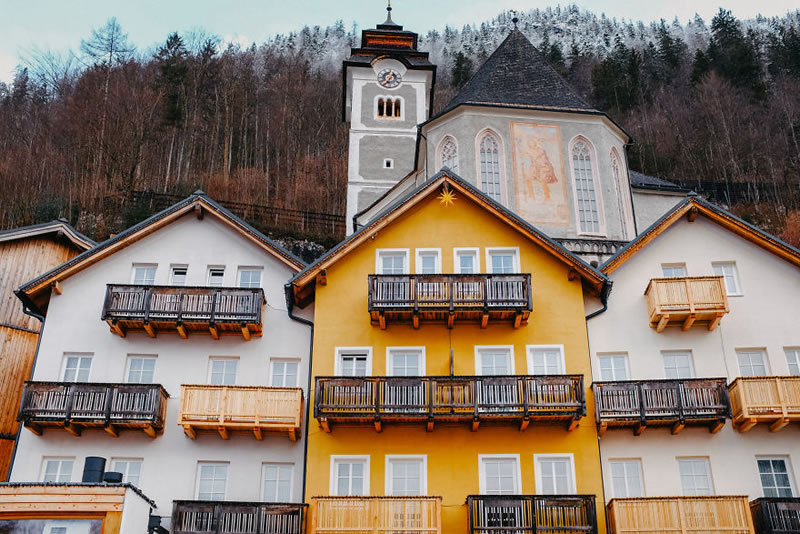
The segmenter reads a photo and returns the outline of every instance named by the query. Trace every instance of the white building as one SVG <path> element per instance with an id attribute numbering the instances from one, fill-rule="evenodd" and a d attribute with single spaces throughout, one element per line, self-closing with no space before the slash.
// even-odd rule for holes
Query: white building
<path id="1" fill-rule="evenodd" d="M 304 263 L 198 191 L 190 197 L 21 287 L 18 293 L 28 307 L 46 316 L 32 383 L 27 384 L 20 412 L 25 425 L 11 472 L 11 482 L 80 483 L 85 456 L 107 458 L 106 471 L 116 471 L 158 505 L 154 515 L 173 516 L 173 500 L 303 503 L 305 403 L 310 345 L 310 325 L 291 319 L 285 305 L 284 284 Z M 194 531 L 189 522 L 257 521 L 303 521 L 302 505 L 270 515 L 269 507 L 252 506 L 231 511 L 185 503 L 176 506 L 171 532 Z M 281 532 L 301 532 L 301 525 Z M 313 311 L 302 310 L 303 317 L 313 317 Z M 84 529 L 76 522 L 74 533 Z"/>

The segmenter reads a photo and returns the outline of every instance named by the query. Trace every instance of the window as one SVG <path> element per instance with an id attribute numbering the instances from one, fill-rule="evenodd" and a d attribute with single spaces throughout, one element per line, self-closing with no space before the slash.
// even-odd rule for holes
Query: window
<path id="1" fill-rule="evenodd" d="M 682 351 L 662 352 L 664 367 L 665 378 L 670 379 L 677 379 L 694 378 L 694 373 L 691 352 Z"/>
<path id="2" fill-rule="evenodd" d="M 676 278 L 687 277 L 687 270 L 685 264 L 662 264 L 662 273 L 663 277 L 668 278 Z"/>
<path id="3" fill-rule="evenodd" d="M 188 269 L 187 265 L 182 265 L 178 266 L 171 266 L 170 283 L 172 285 L 179 286 L 183 286 L 186 284 L 186 280 Z"/>
<path id="4" fill-rule="evenodd" d="M 157 264 L 133 264 L 132 280 L 132 284 L 141 285 L 153 285 L 155 282 L 155 276 L 157 268 Z"/>
<path id="5" fill-rule="evenodd" d="M 788 367 L 790 375 L 796 376 L 800 375 L 800 348 L 784 348 L 787 360 Z"/>
<path id="6" fill-rule="evenodd" d="M 726 294 L 730 296 L 742 295 L 735 263 L 731 262 L 712 263 L 713 271 L 715 275 L 723 277 L 726 289 Z"/>
<path id="7" fill-rule="evenodd" d="M 372 347 L 351 347 L 347 348 L 336 348 L 335 372 L 336 376 L 348 376 L 352 377 L 361 376 L 370 376 L 372 373 Z"/>
<path id="8" fill-rule="evenodd" d="M 121 473 L 123 476 L 123 482 L 130 483 L 138 487 L 140 480 L 143 459 L 118 459 L 112 458 L 111 463 L 112 467 L 112 471 Z"/>
<path id="9" fill-rule="evenodd" d="M 678 459 L 679 474 L 681 480 L 682 496 L 702 496 L 713 495 L 714 491 L 711 478 L 709 462 L 707 458 L 683 458 L 685 459 Z"/>
<path id="10" fill-rule="evenodd" d="M 426 478 L 427 464 L 426 456 L 386 455 L 386 483 L 385 494 L 391 496 L 418 496 L 427 494 L 427 482 Z"/>
<path id="11" fill-rule="evenodd" d="M 298 387 L 298 374 L 299 360 L 281 359 L 274 358 L 270 360 L 270 382 L 272 387 Z"/>
<path id="12" fill-rule="evenodd" d="M 495 456 L 479 455 L 479 491 L 481 494 L 494 495 L 502 495 L 519 494 L 521 490 L 521 477 L 519 455 L 501 455 Z"/>
<path id="13" fill-rule="evenodd" d="M 493 132 L 485 132 L 479 142 L 479 165 L 480 189 L 489 197 L 499 202 L 502 200 L 501 187 L 501 183 L 499 139 L 495 136 Z"/>
<path id="14" fill-rule="evenodd" d="M 447 136 L 441 141 L 439 152 L 439 168 L 446 167 L 456 173 L 458 172 L 458 148 L 455 139 L 451 136 Z"/>
<path id="15" fill-rule="evenodd" d="M 261 269 L 249 268 L 243 268 L 239 270 L 239 288 L 261 288 Z"/>
<path id="16" fill-rule="evenodd" d="M 573 464 L 573 458 L 571 454 L 556 455 L 546 454 L 534 454 L 534 464 L 536 484 L 536 493 L 553 495 L 558 494 L 574 494 L 576 485 Z"/>
<path id="17" fill-rule="evenodd" d="M 788 467 L 788 458 L 776 457 L 778 458 L 758 458 L 757 463 L 763 491 L 764 497 L 793 497 L 793 489 Z"/>
<path id="18" fill-rule="evenodd" d="M 519 250 L 516 248 L 486 248 L 486 261 L 489 272 L 493 274 L 508 274 L 520 272 L 519 259 Z"/>
<path id="19" fill-rule="evenodd" d="M 395 275 L 406 274 L 409 272 L 408 263 L 408 257 L 409 253 L 408 249 L 378 249 L 376 259 L 376 273 L 386 275 Z"/>
<path id="20" fill-rule="evenodd" d="M 221 501 L 225 499 L 228 470 L 228 463 L 198 462 L 197 500 Z"/>
<path id="21" fill-rule="evenodd" d="M 214 385 L 232 385 L 236 384 L 236 380 L 238 363 L 238 359 L 234 358 L 210 358 L 209 367 L 209 384 Z"/>
<path id="22" fill-rule="evenodd" d="M 359 496 L 368 494 L 369 482 L 369 456 L 331 456 L 331 481 L 330 494 L 336 496 Z"/>
<path id="23" fill-rule="evenodd" d="M 616 381 L 628 379 L 627 354 L 605 354 L 603 355 L 598 355 L 599 368 L 601 381 Z"/>
<path id="24" fill-rule="evenodd" d="M 513 347 L 509 346 L 504 346 L 492 347 L 486 346 L 476 347 L 476 374 L 484 376 L 501 375 L 514 375 L 513 354 Z"/>
<path id="25" fill-rule="evenodd" d="M 580 138 L 572 147 L 573 174 L 580 233 L 591 234 L 601 234 L 601 228 L 599 202 L 595 184 L 594 172 L 590 145 Z"/>
<path id="26" fill-rule="evenodd" d="M 264 463 L 262 469 L 263 477 L 262 496 L 262 500 L 266 502 L 272 502 L 287 503 L 292 501 L 292 483 L 294 466 L 292 464 Z"/>
<path id="27" fill-rule="evenodd" d="M 479 248 L 454 248 L 454 271 L 458 274 L 475 274 L 480 272 L 479 252 Z"/>
<path id="28" fill-rule="evenodd" d="M 386 367 L 388 376 L 409 376 L 414 377 L 425 376 L 425 354 L 424 347 L 389 347 L 387 350 L 387 365 Z"/>
<path id="29" fill-rule="evenodd" d="M 564 357 L 563 346 L 537 346 L 527 345 L 528 357 L 528 373 L 534 375 L 555 375 L 564 373 Z"/>
<path id="30" fill-rule="evenodd" d="M 611 471 L 614 498 L 639 497 L 643 497 L 644 493 L 642 477 L 642 473 L 641 460 L 637 459 L 631 460 L 609 460 Z"/>
<path id="31" fill-rule="evenodd" d="M 402 97 L 389 97 L 383 96 L 376 99 L 376 117 L 386 119 L 403 119 L 402 106 Z"/>
<path id="32" fill-rule="evenodd" d="M 64 359 L 63 382 L 89 382 L 92 359 L 92 355 L 70 354 L 65 354 Z"/>
<path id="33" fill-rule="evenodd" d="M 416 274 L 434 274 L 441 273 L 441 253 L 440 249 L 416 249 Z"/>
<path id="34" fill-rule="evenodd" d="M 394 167 L 394 160 L 389 158 L 387 158 L 383 160 L 383 167 L 386 169 L 393 169 Z"/>
<path id="35" fill-rule="evenodd" d="M 736 350 L 739 366 L 741 376 L 767 376 L 768 374 L 765 351 L 758 349 L 754 349 L 750 350 Z"/>
<path id="36" fill-rule="evenodd" d="M 612 147 L 610 155 L 612 172 L 616 187 L 618 199 L 621 228 L 623 238 L 629 238 L 629 218 L 632 214 L 631 199 L 628 177 L 621 159 L 616 149 Z"/>
<path id="37" fill-rule="evenodd" d="M 46 458 L 43 459 L 42 476 L 42 482 L 71 482 L 74 463 L 74 458 Z"/>
<path id="38" fill-rule="evenodd" d="M 208 285 L 212 287 L 219 287 L 223 286 L 225 267 L 208 267 Z"/>
<path id="39" fill-rule="evenodd" d="M 128 362 L 127 382 L 131 383 L 150 384 L 154 383 L 154 372 L 156 361 L 156 356 L 132 355 L 128 355 Z"/>

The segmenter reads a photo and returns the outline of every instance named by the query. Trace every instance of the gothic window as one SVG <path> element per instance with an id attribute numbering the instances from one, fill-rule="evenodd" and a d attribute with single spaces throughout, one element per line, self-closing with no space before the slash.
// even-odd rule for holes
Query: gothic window
<path id="1" fill-rule="evenodd" d="M 376 114 L 378 118 L 399 119 L 401 118 L 402 104 L 402 98 L 382 97 L 377 98 L 377 107 Z"/>
<path id="2" fill-rule="evenodd" d="M 454 138 L 450 136 L 445 137 L 440 146 L 439 158 L 440 160 L 440 167 L 447 167 L 454 172 L 458 173 L 458 150 L 456 142 Z"/>
<path id="3" fill-rule="evenodd" d="M 480 187 L 483 192 L 493 199 L 499 202 L 501 201 L 501 187 L 500 158 L 499 141 L 492 133 L 486 132 L 481 138 L 479 144 L 479 155 Z"/>
<path id="4" fill-rule="evenodd" d="M 573 174 L 574 176 L 579 228 L 580 233 L 600 234 L 600 212 L 594 174 L 593 164 L 590 147 L 586 141 L 580 139 L 573 144 L 572 151 Z"/>
<path id="5" fill-rule="evenodd" d="M 611 149 L 611 163 L 612 171 L 617 191 L 621 224 L 622 235 L 624 239 L 630 238 L 628 226 L 629 216 L 632 211 L 631 206 L 630 195 L 628 187 L 627 178 L 621 159 L 615 148 Z"/>

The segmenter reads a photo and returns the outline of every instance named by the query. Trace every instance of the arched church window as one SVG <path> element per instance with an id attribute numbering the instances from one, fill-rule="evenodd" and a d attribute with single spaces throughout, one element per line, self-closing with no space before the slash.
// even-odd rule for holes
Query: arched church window
<path id="1" fill-rule="evenodd" d="M 454 172 L 458 173 L 458 148 L 455 139 L 450 136 L 446 136 L 440 146 L 439 161 L 440 159 L 440 167 L 447 167 Z"/>
<path id="2" fill-rule="evenodd" d="M 499 202 L 501 201 L 501 188 L 500 159 L 499 140 L 490 132 L 486 132 L 479 141 L 480 186 L 481 190 L 493 199 Z"/>
<path id="3" fill-rule="evenodd" d="M 600 233 L 600 216 L 597 192 L 595 182 L 591 148 L 586 141 L 580 139 L 573 144 L 572 153 L 573 172 L 575 185 L 579 227 L 581 233 L 587 233 L 596 234 Z"/>
<path id="4" fill-rule="evenodd" d="M 612 172 L 614 179 L 617 192 L 622 235 L 625 240 L 633 237 L 628 234 L 629 230 L 629 217 L 632 212 L 629 188 L 627 177 L 627 173 L 625 173 L 622 161 L 616 149 L 612 148 L 610 156 Z"/>

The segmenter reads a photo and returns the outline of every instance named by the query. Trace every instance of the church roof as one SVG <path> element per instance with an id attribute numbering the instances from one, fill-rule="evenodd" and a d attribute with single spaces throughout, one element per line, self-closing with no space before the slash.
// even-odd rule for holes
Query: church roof
<path id="1" fill-rule="evenodd" d="M 679 185 L 664 179 L 648 175 L 635 171 L 629 171 L 630 178 L 629 179 L 632 187 L 642 189 L 647 189 L 663 191 L 688 192 L 688 190 Z"/>

